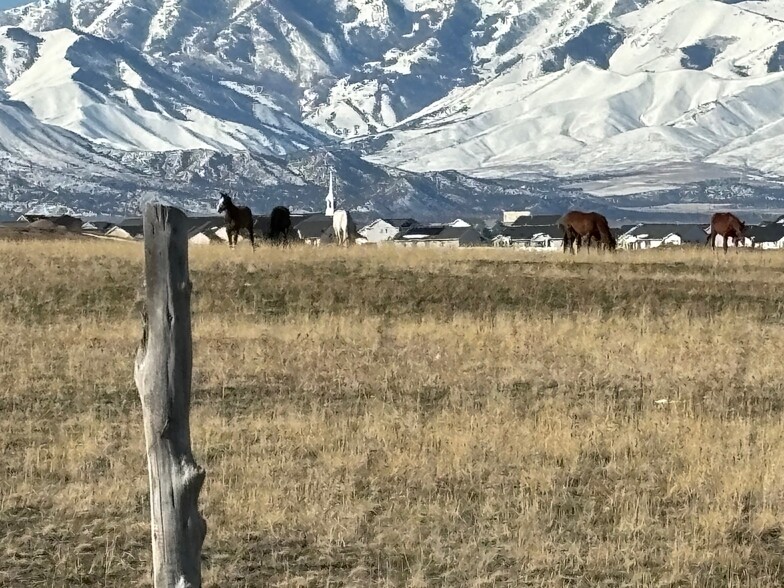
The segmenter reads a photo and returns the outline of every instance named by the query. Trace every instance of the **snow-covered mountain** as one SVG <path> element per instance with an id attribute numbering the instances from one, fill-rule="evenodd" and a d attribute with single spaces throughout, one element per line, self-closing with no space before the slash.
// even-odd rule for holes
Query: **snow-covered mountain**
<path id="1" fill-rule="evenodd" d="M 776 191 L 784 174 L 781 133 L 784 121 L 784 0 L 321 0 L 40 0 L 0 14 L 0 159 L 7 162 L 0 176 L 12 203 L 41 191 L 41 198 L 79 199 L 90 210 L 125 208 L 154 193 L 196 206 L 221 185 L 248 190 L 248 197 L 264 204 L 271 190 L 305 206 L 320 206 L 321 173 L 303 164 L 329 160 L 353 178 L 344 188 L 364 189 L 346 197 L 360 209 L 407 213 L 464 207 L 476 211 L 532 202 L 538 192 L 543 209 L 579 200 L 580 189 L 605 198 L 604 207 L 667 206 L 677 203 L 777 207 Z M 340 143 L 365 157 L 365 161 L 338 147 Z"/>
<path id="2" fill-rule="evenodd" d="M 453 91 L 373 142 L 383 146 L 373 160 L 414 170 L 451 168 L 487 176 L 515 176 L 536 169 L 559 175 L 625 173 L 680 162 L 690 162 L 696 177 L 727 173 L 716 167 L 745 168 L 778 175 L 784 173 L 781 132 L 784 128 L 784 20 L 784 1 L 723 3 L 712 0 L 660 0 L 618 17 L 591 24 L 563 44 L 538 53 L 531 47 L 521 60 L 493 78 Z"/>
<path id="3" fill-rule="evenodd" d="M 623 37 L 615 25 L 607 24 L 651 0 L 586 0 L 579 2 L 558 2 L 554 0 L 291 0 L 223 0 L 209 3 L 202 0 L 40 0 L 0 14 L 0 24 L 12 25 L 28 31 L 71 29 L 106 39 L 119 40 L 147 56 L 157 66 L 164 63 L 191 77 L 197 72 L 264 103 L 271 103 L 292 116 L 339 137 L 362 136 L 391 127 L 458 89 L 489 79 L 522 60 L 528 76 L 563 68 L 568 59 L 594 57 L 613 48 Z"/>
<path id="4" fill-rule="evenodd" d="M 297 122 L 275 108 L 259 102 L 208 77 L 185 77 L 169 69 L 164 62 L 153 65 L 140 53 L 126 44 L 67 29 L 30 33 L 18 28 L 1 28 L 0 47 L 5 50 L 2 62 L 7 85 L 4 90 L 10 98 L 27 104 L 40 121 L 68 129 L 96 143 L 127 150 L 158 151 L 181 149 L 212 149 L 218 151 L 251 150 L 259 154 L 282 155 L 292 151 L 323 144 L 320 133 Z"/>

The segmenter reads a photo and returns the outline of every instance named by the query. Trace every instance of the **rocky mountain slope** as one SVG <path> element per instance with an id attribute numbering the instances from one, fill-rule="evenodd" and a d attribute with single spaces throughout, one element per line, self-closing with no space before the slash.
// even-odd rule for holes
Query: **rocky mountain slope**
<path id="1" fill-rule="evenodd" d="M 636 207 L 721 206 L 779 208 L 778 190 L 784 167 L 779 130 L 784 126 L 784 0 L 752 1 L 725 0 L 339 0 L 222 0 L 40 0 L 0 14 L 0 158 L 6 163 L 0 177 L 6 196 L 0 206 L 51 199 L 90 211 L 123 210 L 154 194 L 193 206 L 207 207 L 219 186 L 243 190 L 251 202 L 264 206 L 276 199 L 318 208 L 325 171 L 311 166 L 328 161 L 343 172 L 346 203 L 363 210 L 434 214 L 463 207 L 477 212 L 533 204 L 543 208 L 581 202 L 622 212 Z"/>

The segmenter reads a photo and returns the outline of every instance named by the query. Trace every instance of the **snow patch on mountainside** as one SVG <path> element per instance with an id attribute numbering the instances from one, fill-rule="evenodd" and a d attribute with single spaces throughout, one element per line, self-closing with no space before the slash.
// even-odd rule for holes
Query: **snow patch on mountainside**
<path id="1" fill-rule="evenodd" d="M 249 150 L 262 154 L 283 155 L 288 152 L 320 144 L 317 134 L 299 125 L 277 109 L 270 108 L 216 83 L 211 95 L 201 98 L 208 86 L 196 87 L 192 82 L 171 77 L 160 68 L 155 68 L 132 48 L 65 29 L 36 34 L 41 40 L 37 60 L 6 89 L 9 96 L 28 105 L 41 121 L 63 127 L 97 143 L 120 149 L 157 151 L 203 149 L 219 151 Z"/>
<path id="2" fill-rule="evenodd" d="M 558 67 L 581 52 L 581 46 L 562 48 L 586 26 L 624 12 L 630 0 L 587 0 L 578 4 L 536 0 L 409 0 L 393 3 L 382 0 L 325 0 L 308 4 L 290 0 L 203 2 L 174 0 L 41 0 L 0 14 L 0 24 L 16 25 L 33 31 L 74 27 L 101 37 L 120 40 L 157 59 L 231 79 L 243 85 L 269 87 L 272 101 L 289 114 L 293 114 L 338 137 L 352 137 L 388 128 L 458 88 L 492 77 L 516 62 L 524 62 L 531 77 L 547 67 Z M 367 88 L 377 88 L 374 101 L 365 99 Z M 339 88 L 357 88 L 357 98 Z"/>
<path id="3" fill-rule="evenodd" d="M 784 130 L 784 74 L 769 70 L 776 41 L 784 41 L 784 24 L 748 9 L 744 4 L 727 4 L 706 0 L 664 0 L 621 16 L 614 23 L 624 31 L 624 38 L 603 65 L 594 58 L 573 64 L 568 59 L 563 70 L 532 76 L 531 64 L 523 60 L 492 79 L 452 93 L 365 144 L 370 160 L 411 170 L 453 169 L 486 177 L 514 176 L 521 166 L 563 176 L 609 173 L 621 174 L 670 162 L 702 162 L 737 167 L 748 166 L 764 171 L 784 174 L 784 159 L 779 157 L 778 131 Z"/>
<path id="4" fill-rule="evenodd" d="M 33 64 L 39 55 L 40 38 L 22 29 L 13 27 L 0 27 L 0 84 L 5 86 L 13 82 Z"/>

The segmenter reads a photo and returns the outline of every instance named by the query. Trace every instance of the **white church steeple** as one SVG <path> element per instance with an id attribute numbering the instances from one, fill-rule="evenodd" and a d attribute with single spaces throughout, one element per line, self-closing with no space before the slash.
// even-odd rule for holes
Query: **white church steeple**
<path id="1" fill-rule="evenodd" d="M 334 191 L 333 174 L 330 168 L 329 177 L 329 188 L 328 193 L 326 197 L 326 207 L 325 216 L 331 217 L 334 215 L 335 207 L 335 198 Z"/>

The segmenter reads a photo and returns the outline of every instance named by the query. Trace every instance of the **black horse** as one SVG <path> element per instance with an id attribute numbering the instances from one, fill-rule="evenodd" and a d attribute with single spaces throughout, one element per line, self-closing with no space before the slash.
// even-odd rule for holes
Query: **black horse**
<path id="1" fill-rule="evenodd" d="M 231 197 L 225 192 L 221 192 L 221 196 L 218 205 L 218 212 L 224 216 L 228 240 L 230 247 L 236 247 L 240 230 L 247 230 L 248 232 L 252 248 L 255 248 L 254 234 L 253 229 L 254 221 L 252 213 L 249 207 L 245 206 L 236 206 L 232 201 Z"/>
<path id="2" fill-rule="evenodd" d="M 289 241 L 290 230 L 292 226 L 290 212 L 288 208 L 284 206 L 277 206 L 271 211 L 270 222 L 269 238 L 272 242 L 287 245 Z"/>

